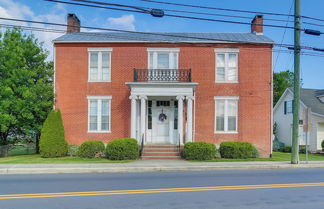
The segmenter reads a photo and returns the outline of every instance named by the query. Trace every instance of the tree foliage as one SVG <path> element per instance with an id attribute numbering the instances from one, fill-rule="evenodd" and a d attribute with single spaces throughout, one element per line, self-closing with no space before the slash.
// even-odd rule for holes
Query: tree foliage
<path id="1" fill-rule="evenodd" d="M 64 130 L 61 114 L 61 113 L 58 109 L 57 111 L 53 110 L 49 114 L 46 120 L 45 121 L 41 131 L 40 142 L 40 153 L 42 157 L 59 157 L 66 156 L 68 151 L 68 145 L 65 139 Z"/>
<path id="2" fill-rule="evenodd" d="M 42 44 L 32 35 L 27 35 L 18 29 L 10 29 L 0 35 L 0 123 L 0 144 L 8 144 L 8 136 L 26 136 L 39 138 L 40 132 L 42 125 L 53 105 L 53 63 L 45 61 L 49 53 L 42 48 Z"/>
<path id="3" fill-rule="evenodd" d="M 281 96 L 287 88 L 292 87 L 294 82 L 294 73 L 287 70 L 287 71 L 278 72 L 273 74 L 273 101 L 274 105 L 277 103 Z"/>

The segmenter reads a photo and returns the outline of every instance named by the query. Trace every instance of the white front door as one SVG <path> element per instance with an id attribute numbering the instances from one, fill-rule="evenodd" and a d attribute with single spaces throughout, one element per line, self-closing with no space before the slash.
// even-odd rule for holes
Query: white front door
<path id="1" fill-rule="evenodd" d="M 171 101 L 153 101 L 152 108 L 152 130 L 151 143 L 160 144 L 172 144 L 173 142 L 174 128 L 174 107 L 170 105 Z"/>

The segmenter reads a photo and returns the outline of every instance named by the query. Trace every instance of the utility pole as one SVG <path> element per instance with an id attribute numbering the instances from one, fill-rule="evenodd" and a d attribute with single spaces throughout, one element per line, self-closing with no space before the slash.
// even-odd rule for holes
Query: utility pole
<path id="1" fill-rule="evenodd" d="M 298 136 L 299 128 L 299 117 L 300 85 L 300 50 L 301 52 L 300 45 L 300 32 L 301 34 L 300 26 L 301 28 L 300 19 L 300 0 L 295 0 L 294 24 L 295 29 L 294 30 L 294 92 L 293 113 L 293 120 L 292 141 L 292 148 L 291 163 L 294 164 L 298 164 L 299 162 L 299 140 Z"/>

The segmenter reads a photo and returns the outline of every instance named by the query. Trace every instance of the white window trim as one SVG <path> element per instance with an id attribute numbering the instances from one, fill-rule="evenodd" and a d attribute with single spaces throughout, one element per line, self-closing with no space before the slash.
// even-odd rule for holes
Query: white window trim
<path id="1" fill-rule="evenodd" d="M 111 53 L 113 49 L 111 48 L 88 48 L 88 82 L 111 82 L 112 67 L 111 64 Z M 98 75 L 102 76 L 102 53 L 105 52 L 110 52 L 109 55 L 109 63 L 110 69 L 108 80 L 103 80 L 100 78 L 99 78 L 96 80 L 91 80 L 90 77 L 90 61 L 91 57 L 90 56 L 91 52 L 98 52 Z"/>
<path id="2" fill-rule="evenodd" d="M 239 97 L 235 96 L 234 97 L 228 96 L 229 97 L 223 96 L 215 96 L 214 99 L 214 133 L 217 134 L 238 134 L 238 123 L 239 117 L 238 113 L 239 105 Z M 227 110 L 227 106 L 228 100 L 233 100 L 237 101 L 236 118 L 236 131 L 227 131 L 228 127 L 228 123 L 227 116 L 228 115 Z M 225 100 L 224 121 L 224 131 L 217 131 L 216 128 L 217 115 L 216 112 L 216 101 L 219 100 Z"/>
<path id="3" fill-rule="evenodd" d="M 229 48 L 217 48 L 219 49 L 214 49 L 215 55 L 215 83 L 238 83 L 239 73 L 239 65 L 238 61 L 239 55 L 239 49 Z M 226 60 L 228 56 L 226 54 L 230 54 L 228 53 L 235 53 L 238 55 L 236 56 L 237 62 L 237 70 L 236 72 L 237 80 L 233 81 L 230 81 L 226 78 L 228 78 L 228 62 L 226 62 Z M 223 81 L 221 81 L 217 80 L 217 54 L 225 54 L 225 76 L 225 80 Z"/>
<path id="4" fill-rule="evenodd" d="M 88 133 L 111 133 L 111 114 L 112 116 L 111 109 L 111 104 L 112 96 L 87 96 L 88 104 Z M 107 131 L 103 130 L 101 130 L 101 113 L 102 109 L 101 108 L 102 103 L 101 101 L 103 100 L 108 100 L 109 108 L 109 126 Z M 97 114 L 97 118 L 98 130 L 90 130 L 90 100 L 98 100 Z"/>
<path id="5" fill-rule="evenodd" d="M 159 52 L 174 52 L 179 53 L 180 51 L 180 49 L 178 48 L 147 48 L 147 51 L 150 52 L 156 52 L 154 51 Z"/>
<path id="6" fill-rule="evenodd" d="M 176 54 L 177 64 L 177 66 L 173 66 L 172 68 L 169 69 L 178 69 L 179 67 L 179 55 L 180 49 L 178 48 L 147 48 L 148 53 L 147 54 L 147 67 L 149 70 L 150 66 L 150 54 L 151 52 L 155 53 L 153 52 L 159 53 L 157 52 L 171 53 Z M 154 56 L 158 56 L 157 55 L 158 54 L 153 55 L 153 63 L 152 62 L 153 69 L 157 69 L 157 59 L 158 58 L 154 59 Z M 174 57 L 169 55 L 169 63 L 171 63 L 173 65 L 174 61 Z"/>

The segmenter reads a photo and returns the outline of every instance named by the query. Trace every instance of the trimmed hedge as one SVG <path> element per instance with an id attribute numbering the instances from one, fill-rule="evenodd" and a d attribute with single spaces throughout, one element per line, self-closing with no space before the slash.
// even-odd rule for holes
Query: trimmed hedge
<path id="1" fill-rule="evenodd" d="M 106 148 L 105 151 L 106 157 L 111 160 L 131 160 L 139 158 L 139 146 L 137 142 L 137 140 L 130 138 L 120 138 L 122 139 L 117 139 L 108 143 Z"/>
<path id="2" fill-rule="evenodd" d="M 184 156 L 186 160 L 210 160 L 216 157 L 216 149 L 215 145 L 210 143 L 204 142 L 189 142 L 184 145 Z"/>
<path id="3" fill-rule="evenodd" d="M 101 141 L 94 140 L 90 140 L 88 141 L 84 141 L 86 142 L 82 143 L 78 149 L 77 154 L 78 156 L 84 158 L 88 158 L 101 157 L 103 154 L 105 147 L 103 142 Z"/>
<path id="4" fill-rule="evenodd" d="M 290 146 L 285 146 L 282 150 L 282 152 L 289 153 L 291 153 L 292 149 L 292 147 Z"/>
<path id="5" fill-rule="evenodd" d="M 77 156 L 77 152 L 79 147 L 78 145 L 68 145 L 68 151 L 67 155 L 71 157 Z"/>
<path id="6" fill-rule="evenodd" d="M 67 154 L 68 149 L 68 145 L 65 139 L 64 132 L 64 128 L 63 126 L 61 113 L 58 109 L 57 111 L 53 110 L 49 114 L 46 120 L 45 121 L 41 131 L 40 142 L 40 155 L 45 158 L 58 157 L 66 156 Z"/>
<path id="7" fill-rule="evenodd" d="M 321 145 L 322 150 L 324 151 L 324 140 L 322 140 Z"/>
<path id="8" fill-rule="evenodd" d="M 220 153 L 222 158 L 242 159 L 249 158 L 256 158 L 258 155 L 257 149 L 250 143 L 246 142 L 234 141 L 229 141 L 227 142 L 222 142 L 220 145 Z"/>

